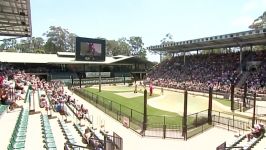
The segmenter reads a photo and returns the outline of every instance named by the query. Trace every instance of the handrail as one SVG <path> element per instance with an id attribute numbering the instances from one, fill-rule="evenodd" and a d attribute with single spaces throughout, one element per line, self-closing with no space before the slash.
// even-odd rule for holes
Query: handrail
<path id="1" fill-rule="evenodd" d="M 70 150 L 69 146 L 68 148 L 67 145 L 68 145 L 72 147 L 78 148 L 89 149 L 88 147 L 80 145 L 74 144 L 69 142 L 65 142 L 67 143 L 64 143 L 64 149 L 66 150 Z"/>

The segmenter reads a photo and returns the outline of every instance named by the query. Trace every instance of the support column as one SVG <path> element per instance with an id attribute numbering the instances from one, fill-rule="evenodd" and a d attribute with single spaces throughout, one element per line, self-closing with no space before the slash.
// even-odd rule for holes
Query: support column
<path id="1" fill-rule="evenodd" d="M 230 98 L 231 102 L 231 111 L 235 112 L 234 111 L 234 83 L 231 83 L 231 94 Z"/>
<path id="2" fill-rule="evenodd" d="M 99 92 L 101 92 L 101 72 L 102 68 L 101 70 L 102 66 L 100 64 L 99 69 Z"/>
<path id="3" fill-rule="evenodd" d="M 147 91 L 145 88 L 144 93 L 144 109 L 143 113 L 144 111 L 143 116 L 143 124 L 142 133 L 144 136 L 145 132 L 146 128 L 147 130 Z"/>
<path id="4" fill-rule="evenodd" d="M 184 51 L 183 53 L 184 57 L 183 60 L 185 66 L 186 63 L 186 52 Z"/>
<path id="5" fill-rule="evenodd" d="M 187 140 L 187 90 L 185 90 L 184 93 L 184 106 L 183 119 L 182 134 L 184 138 L 184 140 Z"/>
<path id="6" fill-rule="evenodd" d="M 73 88 L 73 73 L 71 76 L 71 84 Z"/>
<path id="7" fill-rule="evenodd" d="M 254 127 L 255 121 L 256 105 L 256 92 L 254 92 L 254 98 L 253 103 L 254 107 L 253 105 L 253 110 L 252 123 L 252 127 Z"/>
<path id="8" fill-rule="evenodd" d="M 80 74 L 79 79 L 79 85 L 81 89 L 81 78 L 82 78 Z"/>
<path id="9" fill-rule="evenodd" d="M 209 101 L 208 114 L 208 124 L 211 125 L 212 123 L 212 99 L 213 89 L 210 85 L 209 90 Z"/>
<path id="10" fill-rule="evenodd" d="M 240 64 L 239 62 L 240 66 L 240 71 L 242 74 L 243 70 L 242 57 L 243 57 L 242 54 L 242 46 L 240 46 Z"/>
<path id="11" fill-rule="evenodd" d="M 244 88 L 243 101 L 243 109 L 246 108 L 246 103 L 247 89 L 247 83 L 244 84 Z"/>
<path id="12" fill-rule="evenodd" d="M 160 64 L 162 61 L 162 52 L 158 55 L 160 55 Z"/>

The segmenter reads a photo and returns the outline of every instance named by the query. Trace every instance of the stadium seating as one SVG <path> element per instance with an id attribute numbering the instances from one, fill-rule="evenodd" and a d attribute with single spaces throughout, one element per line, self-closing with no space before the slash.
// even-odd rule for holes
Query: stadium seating
<path id="1" fill-rule="evenodd" d="M 54 138 L 51 127 L 49 121 L 48 117 L 47 115 L 43 115 L 42 113 L 41 118 L 42 128 L 43 132 L 42 132 L 43 134 L 45 146 L 46 149 L 52 150 L 56 150 L 56 145 L 54 139 Z"/>
<path id="2" fill-rule="evenodd" d="M 215 92 L 219 92 L 226 93 L 230 91 L 230 85 L 232 81 L 237 83 L 241 79 L 241 75 L 239 61 L 239 51 L 234 53 L 212 54 L 206 54 L 192 55 L 186 56 L 185 66 L 183 60 L 184 62 L 183 56 L 177 56 L 163 62 L 154 67 L 147 75 L 147 79 L 152 82 L 156 85 L 165 87 L 181 89 L 187 88 L 189 90 L 198 91 L 203 92 L 208 90 L 209 85 L 212 85 Z M 265 86 L 264 89 L 261 84 L 266 82 L 266 62 L 265 64 L 266 51 L 247 52 L 243 52 L 243 64 L 246 64 L 248 62 L 261 62 L 260 66 L 258 66 L 256 72 L 251 72 L 249 76 L 245 79 L 248 84 L 248 89 L 257 91 L 257 93 L 266 92 Z"/>
<path id="3" fill-rule="evenodd" d="M 28 122 L 29 110 L 27 109 L 22 109 L 21 113 L 19 115 L 17 122 L 13 131 L 13 132 L 12 136 L 10 140 L 10 144 L 9 144 L 7 149 L 9 150 L 18 149 L 23 149 L 25 148 L 25 144 L 27 128 Z"/>

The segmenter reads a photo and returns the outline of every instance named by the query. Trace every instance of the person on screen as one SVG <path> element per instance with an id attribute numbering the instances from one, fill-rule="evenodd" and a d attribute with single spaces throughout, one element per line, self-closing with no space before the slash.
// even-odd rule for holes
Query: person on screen
<path id="1" fill-rule="evenodd" d="M 88 46 L 88 50 L 89 56 L 90 54 L 93 58 L 95 53 L 95 48 L 93 43 L 89 43 Z"/>

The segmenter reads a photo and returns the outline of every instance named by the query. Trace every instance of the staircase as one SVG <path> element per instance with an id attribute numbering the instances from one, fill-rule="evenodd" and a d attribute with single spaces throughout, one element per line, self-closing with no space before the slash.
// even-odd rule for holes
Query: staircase
<path id="1" fill-rule="evenodd" d="M 248 78 L 250 74 L 250 72 L 248 71 L 246 71 L 242 73 L 239 80 L 236 85 L 236 87 L 240 88 L 246 81 Z"/>

